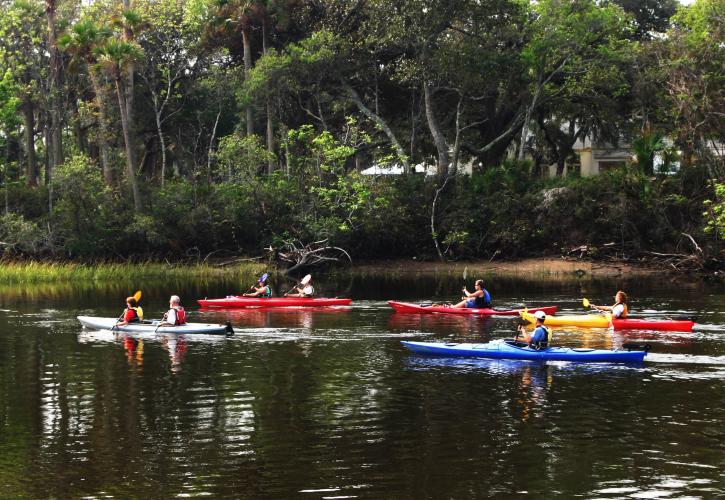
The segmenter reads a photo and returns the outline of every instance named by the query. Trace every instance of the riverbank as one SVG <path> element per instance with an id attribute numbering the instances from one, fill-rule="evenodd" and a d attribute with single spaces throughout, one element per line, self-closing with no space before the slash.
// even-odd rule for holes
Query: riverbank
<path id="1" fill-rule="evenodd" d="M 461 276 L 465 273 L 468 277 L 505 276 L 573 276 L 578 277 L 589 276 L 593 277 L 648 276 L 661 273 L 661 269 L 652 265 L 621 262 L 602 262 L 555 258 L 531 258 L 519 260 L 492 262 L 484 261 L 456 262 L 420 261 L 414 260 L 371 261 L 356 264 L 352 272 L 366 274 L 393 273 L 447 274 Z"/>
<path id="2" fill-rule="evenodd" d="M 465 276 L 469 278 L 499 276 L 524 277 L 592 278 L 643 277 L 666 273 L 674 277 L 685 277 L 685 274 L 673 272 L 654 265 L 612 261 L 602 262 L 548 257 L 496 262 L 480 261 L 459 261 L 455 262 L 423 261 L 412 259 L 379 260 L 358 262 L 352 267 L 344 266 L 327 271 L 311 271 L 318 274 L 333 273 L 350 273 L 356 275 L 396 275 L 407 274 Z M 0 263 L 0 285 L 49 283 L 110 281 L 131 282 L 142 280 L 215 279 L 241 280 L 245 282 L 254 282 L 257 276 L 265 272 L 272 274 L 284 274 L 284 270 L 264 263 L 245 262 L 224 266 L 214 262 L 192 263 L 145 262 L 141 263 L 67 263 L 30 261 Z"/>

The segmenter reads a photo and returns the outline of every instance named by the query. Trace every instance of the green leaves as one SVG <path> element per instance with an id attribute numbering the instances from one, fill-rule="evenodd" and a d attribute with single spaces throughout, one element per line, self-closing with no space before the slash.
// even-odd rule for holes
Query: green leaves
<path id="1" fill-rule="evenodd" d="M 720 240 L 725 240 L 725 183 L 712 181 L 712 186 L 714 193 L 713 199 L 707 199 L 702 203 L 706 209 L 703 215 L 706 221 L 704 231 L 713 234 Z"/>

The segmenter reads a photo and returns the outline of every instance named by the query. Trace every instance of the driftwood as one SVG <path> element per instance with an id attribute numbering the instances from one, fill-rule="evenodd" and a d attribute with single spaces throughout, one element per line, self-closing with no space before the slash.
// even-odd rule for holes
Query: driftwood
<path id="1" fill-rule="evenodd" d="M 688 271 L 702 271 L 705 266 L 705 257 L 702 249 L 691 235 L 685 233 L 681 233 L 691 244 L 694 249 L 693 253 L 675 252 L 659 252 L 646 250 L 634 251 L 627 251 L 620 243 L 612 242 L 599 245 L 582 244 L 563 251 L 562 257 L 566 259 L 572 258 L 577 260 L 589 258 L 599 260 L 607 260 L 619 262 L 628 262 L 647 263 L 659 266 L 663 268 L 671 268 L 679 272 Z"/>
<path id="2" fill-rule="evenodd" d="M 342 248 L 334 246 L 327 245 L 328 240 L 325 239 L 306 244 L 303 244 L 297 240 L 288 241 L 279 249 L 275 251 L 277 259 L 292 265 L 285 272 L 292 273 L 299 269 L 306 268 L 317 267 L 334 262 L 339 262 L 346 259 L 352 264 L 352 259 L 348 252 Z"/>

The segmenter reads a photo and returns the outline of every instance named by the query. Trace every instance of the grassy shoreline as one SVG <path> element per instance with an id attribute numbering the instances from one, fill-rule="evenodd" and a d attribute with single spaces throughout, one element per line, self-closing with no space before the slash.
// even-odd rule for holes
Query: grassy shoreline
<path id="1" fill-rule="evenodd" d="M 48 262 L 29 261 L 25 262 L 4 262 L 0 264 L 0 284 L 31 284 L 63 282 L 126 280 L 146 280 L 161 279 L 166 280 L 196 278 L 200 279 L 225 278 L 243 278 L 249 280 L 266 270 L 268 266 L 258 263 L 244 263 L 233 266 L 219 267 L 205 263 L 193 264 L 174 264 L 155 262 L 129 263 L 97 263 L 91 264 L 67 262 Z"/>
<path id="2" fill-rule="evenodd" d="M 276 274 L 284 272 L 264 263 L 246 262 L 230 266 L 219 266 L 212 263 L 198 263 L 194 264 L 157 262 L 125 263 L 85 263 L 63 262 L 15 261 L 0 263 L 0 285 L 75 282 L 158 280 L 199 279 L 240 279 L 253 282 L 255 277 L 265 272 Z M 648 276 L 662 271 L 650 266 L 611 262 L 596 262 L 550 258 L 537 258 L 512 261 L 490 262 L 486 261 L 454 262 L 443 263 L 435 261 L 423 262 L 414 260 L 372 261 L 359 263 L 352 267 L 333 269 L 332 273 L 351 273 L 357 275 L 385 275 L 411 274 L 460 276 L 465 272 L 470 276 L 550 276 L 593 277 Z"/>

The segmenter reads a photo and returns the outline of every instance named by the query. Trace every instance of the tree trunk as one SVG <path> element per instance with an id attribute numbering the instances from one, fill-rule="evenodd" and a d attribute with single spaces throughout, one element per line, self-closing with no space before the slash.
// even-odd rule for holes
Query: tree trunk
<path id="1" fill-rule="evenodd" d="M 438 153 L 438 157 L 437 174 L 439 178 L 444 178 L 448 173 L 449 160 L 448 147 L 444 136 L 442 132 L 433 108 L 432 97 L 432 90 L 430 84 L 426 83 L 424 86 L 424 97 L 427 120 L 432 137 Z"/>
<path id="2" fill-rule="evenodd" d="M 134 164 L 134 156 L 129 127 L 126 105 L 124 101 L 124 94 L 121 88 L 121 76 L 120 72 L 116 76 L 116 91 L 119 104 L 119 108 L 126 152 L 126 158 L 127 174 L 131 185 L 134 202 L 134 206 L 136 213 L 142 213 L 143 209 L 140 191 L 136 180 L 136 176 Z"/>
<path id="3" fill-rule="evenodd" d="M 62 141 L 62 118 L 61 93 L 61 58 L 57 43 L 56 10 L 56 0 L 45 0 L 45 10 L 47 18 L 48 32 L 48 49 L 50 53 L 49 63 L 50 65 L 50 103 L 51 125 L 50 135 L 51 143 L 50 148 L 51 154 L 46 184 L 52 180 L 54 167 L 63 162 Z"/>
<path id="4" fill-rule="evenodd" d="M 343 83 L 343 88 L 357 106 L 362 113 L 376 123 L 384 132 L 395 149 L 399 160 L 403 163 L 405 173 L 409 173 L 410 167 L 407 156 L 395 135 L 383 118 L 365 106 L 357 92 L 347 83 Z"/>
<path id="5" fill-rule="evenodd" d="M 252 60 L 250 39 L 249 34 L 249 27 L 246 23 L 242 28 L 244 53 L 244 69 L 245 80 L 249 78 L 252 66 L 251 64 Z M 249 137 L 254 134 L 253 118 L 251 105 L 247 105 L 246 110 L 246 133 Z"/>
<path id="6" fill-rule="evenodd" d="M 222 111 L 221 106 L 216 116 L 215 121 L 209 143 L 207 157 L 207 166 L 208 178 L 210 179 L 212 178 L 211 171 L 211 167 L 214 149 L 214 145 L 215 141 L 217 128 Z"/>
<path id="7" fill-rule="evenodd" d="M 125 87 L 125 93 L 126 111 L 129 128 L 130 138 L 135 139 L 134 99 L 135 84 L 134 81 L 135 65 L 133 61 L 129 61 L 126 68 Z M 130 42 L 134 41 L 134 35 L 131 29 L 128 25 L 124 25 L 123 41 Z M 123 5 L 124 11 L 128 11 L 132 9 L 131 0 L 123 0 Z M 132 146 L 135 146 L 135 142 Z"/>
<path id="8" fill-rule="evenodd" d="M 43 129 L 43 140 L 45 148 L 44 167 L 44 184 L 48 186 L 48 180 L 52 168 L 51 165 L 52 158 L 51 147 L 52 140 L 51 139 L 51 128 L 48 122 L 48 115 L 44 116 Z"/>
<path id="9" fill-rule="evenodd" d="M 268 167 L 268 174 L 271 174 L 276 168 L 274 156 L 274 138 L 273 117 L 274 111 L 272 106 L 272 102 L 269 96 L 266 99 L 266 113 L 267 117 L 266 134 L 266 140 L 267 150 L 269 154 Z M 268 50 L 268 21 L 266 15 L 263 18 L 262 26 L 263 54 L 267 54 Z"/>
<path id="10" fill-rule="evenodd" d="M 36 158 L 35 145 L 35 132 L 34 107 L 30 98 L 26 94 L 22 107 L 24 126 L 25 150 L 27 160 L 26 181 L 29 186 L 37 187 L 39 184 L 39 176 Z"/>
<path id="11" fill-rule="evenodd" d="M 531 105 L 527 108 L 522 127 L 519 147 L 518 156 L 518 161 L 523 161 L 526 153 L 526 142 L 528 134 L 530 128 L 529 124 L 531 119 L 531 115 L 536 106 L 540 92 L 541 86 L 540 79 L 533 97 Z"/>
<path id="12" fill-rule="evenodd" d="M 95 96 L 95 102 L 98 112 L 98 145 L 100 152 L 102 170 L 105 183 L 109 187 L 113 185 L 113 171 L 110 156 L 109 146 L 107 140 L 108 136 L 106 115 L 101 87 L 97 75 L 94 73 L 90 63 L 88 69 L 90 76 L 91 83 Z"/>
<path id="13" fill-rule="evenodd" d="M 430 225 L 431 234 L 438 256 L 442 263 L 446 261 L 444 254 L 441 250 L 435 225 L 437 204 L 440 196 L 442 192 L 445 188 L 447 184 L 450 179 L 450 176 L 446 176 L 444 181 L 440 187 L 436 189 L 434 197 L 432 204 L 431 212 Z"/>
<path id="14" fill-rule="evenodd" d="M 156 120 L 157 132 L 159 139 L 161 154 L 162 158 L 161 173 L 161 187 L 164 188 L 166 165 L 166 150 L 165 141 L 162 130 L 161 113 L 157 111 L 155 114 Z"/>

